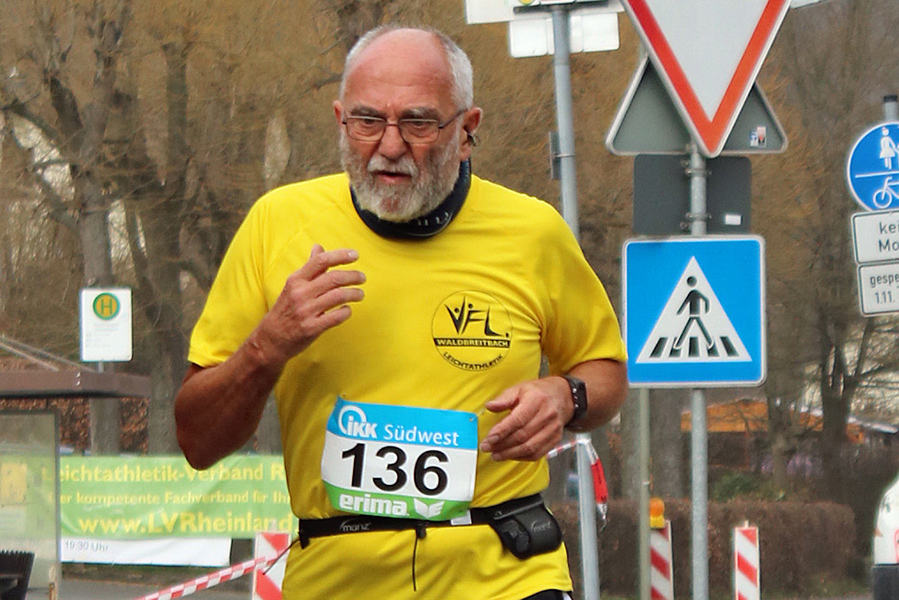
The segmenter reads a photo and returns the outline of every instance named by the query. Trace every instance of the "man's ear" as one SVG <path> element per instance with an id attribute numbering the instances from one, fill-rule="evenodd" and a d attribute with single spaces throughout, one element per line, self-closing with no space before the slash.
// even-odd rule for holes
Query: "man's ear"
<path id="1" fill-rule="evenodd" d="M 468 111 L 466 112 L 463 122 L 463 128 L 470 136 L 474 135 L 480 124 L 483 114 L 481 107 L 473 107 Z"/>
<path id="2" fill-rule="evenodd" d="M 343 108 L 341 103 L 338 99 L 333 102 L 333 107 L 338 126 L 342 125 L 342 118 Z"/>
<path id="3" fill-rule="evenodd" d="M 475 133 L 480 124 L 483 112 L 480 107 L 474 107 L 465 114 L 462 126 L 467 138 L 462 145 L 462 160 L 466 160 L 470 157 L 471 151 L 474 146 L 478 145 L 479 139 Z"/>

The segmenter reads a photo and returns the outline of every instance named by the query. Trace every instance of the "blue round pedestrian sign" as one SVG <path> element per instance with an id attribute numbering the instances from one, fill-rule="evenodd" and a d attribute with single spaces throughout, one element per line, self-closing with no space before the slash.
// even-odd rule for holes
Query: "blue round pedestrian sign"
<path id="1" fill-rule="evenodd" d="M 847 162 L 846 173 L 848 186 L 856 201 L 868 210 L 878 211 L 899 208 L 899 122 L 892 121 L 878 124 L 865 131 L 852 146 Z"/>

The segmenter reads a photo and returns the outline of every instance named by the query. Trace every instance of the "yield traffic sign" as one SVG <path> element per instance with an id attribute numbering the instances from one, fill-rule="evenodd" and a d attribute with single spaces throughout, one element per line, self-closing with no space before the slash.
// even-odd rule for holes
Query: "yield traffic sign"
<path id="1" fill-rule="evenodd" d="M 763 61 L 789 6 L 789 0 L 729 0 L 725 2 L 710 0 L 622 0 L 670 94 L 703 154 L 712 158 L 719 154 L 751 89 Z"/>
<path id="2" fill-rule="evenodd" d="M 620 155 L 658 154 L 672 154 L 684 156 L 692 137 L 666 89 L 665 85 L 650 61 L 644 57 L 638 66 L 629 88 L 622 100 L 606 139 L 606 146 L 612 153 Z M 788 143 L 787 136 L 763 92 L 756 82 L 752 87 L 719 154 L 741 156 L 749 154 L 784 152 Z"/>

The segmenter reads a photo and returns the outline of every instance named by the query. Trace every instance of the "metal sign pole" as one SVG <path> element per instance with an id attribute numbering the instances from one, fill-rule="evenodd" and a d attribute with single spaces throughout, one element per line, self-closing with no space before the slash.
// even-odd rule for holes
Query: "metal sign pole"
<path id="1" fill-rule="evenodd" d="M 895 121 L 899 120 L 899 98 L 895 95 L 888 95 L 883 98 L 883 110 L 885 121 Z"/>
<path id="2" fill-rule="evenodd" d="M 562 215 L 578 240 L 579 234 L 575 154 L 570 65 L 570 26 L 568 10 L 563 6 L 555 6 L 552 11 L 554 46 L 553 58 L 559 143 L 558 163 L 560 168 Z M 576 448 L 577 455 L 579 526 L 583 596 L 584 600 L 599 600 L 599 577 L 596 511 L 590 461 L 586 444 L 578 444 Z M 577 439 L 591 439 L 588 433 L 577 434 Z"/>
<path id="3" fill-rule="evenodd" d="M 691 468 L 692 474 L 691 485 L 692 563 L 693 600 L 709 600 L 708 582 L 708 509 L 707 505 L 708 487 L 708 451 L 706 413 L 706 398 L 703 390 L 697 389 L 691 392 Z M 707 176 L 706 162 L 695 143 L 690 145 L 690 152 L 688 173 L 690 180 L 690 211 L 689 215 L 691 236 L 702 236 L 706 234 L 707 226 L 706 191 Z"/>
<path id="4" fill-rule="evenodd" d="M 557 157 L 560 169 L 562 214 L 575 236 L 579 239 L 577 188 L 575 150 L 570 65 L 570 26 L 568 9 L 563 6 L 555 6 L 552 10 L 552 18 L 554 42 L 554 53 L 553 58 L 558 135 L 559 139 L 559 153 Z"/>
<path id="5" fill-rule="evenodd" d="M 651 571 L 650 522 L 649 512 L 650 498 L 650 475 L 649 471 L 650 449 L 650 390 L 642 387 L 639 391 L 639 414 L 638 419 L 639 443 L 638 447 L 639 479 L 638 506 L 639 562 L 639 600 L 651 600 Z"/>
<path id="6" fill-rule="evenodd" d="M 579 443 L 576 448 L 577 456 L 579 529 L 581 553 L 582 593 L 583 600 L 599 600 L 600 593 L 597 528 L 596 513 L 597 509 L 594 498 L 594 489 L 588 452 L 589 444 Z M 582 433 L 576 435 L 578 442 L 583 439 L 590 440 L 590 434 Z"/>

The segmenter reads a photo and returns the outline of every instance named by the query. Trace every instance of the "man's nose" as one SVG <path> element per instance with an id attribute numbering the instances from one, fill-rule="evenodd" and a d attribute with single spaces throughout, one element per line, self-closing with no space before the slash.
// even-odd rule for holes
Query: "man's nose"
<path id="1" fill-rule="evenodd" d="M 403 139 L 398 124 L 388 123 L 378 147 L 378 152 L 386 158 L 393 160 L 397 159 L 404 155 L 408 150 L 408 143 Z"/>

